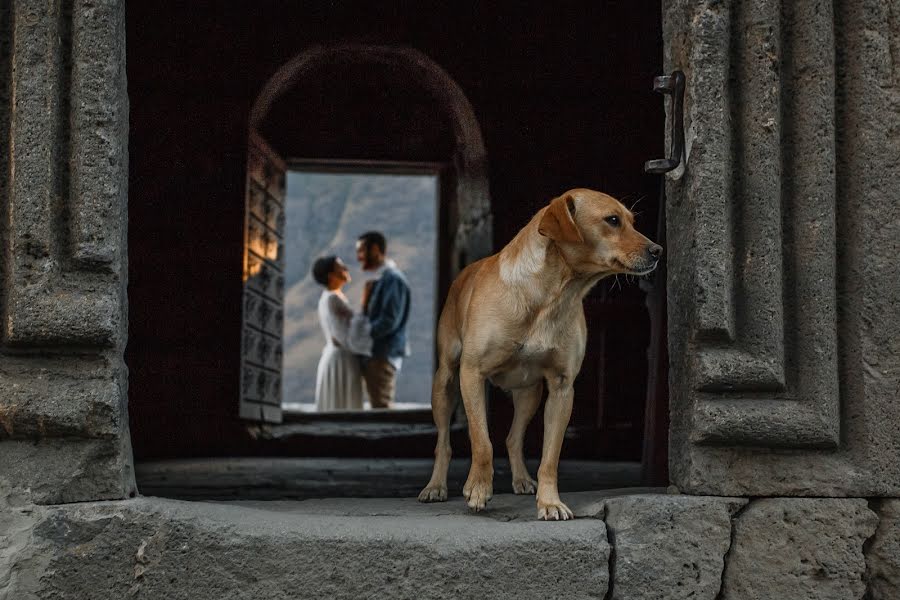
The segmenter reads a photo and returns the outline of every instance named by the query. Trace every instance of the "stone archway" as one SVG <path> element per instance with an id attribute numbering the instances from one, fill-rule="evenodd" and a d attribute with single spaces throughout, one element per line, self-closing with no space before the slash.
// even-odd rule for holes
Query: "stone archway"
<path id="1" fill-rule="evenodd" d="M 485 146 L 473 108 L 460 87 L 444 69 L 420 51 L 411 48 L 360 44 L 340 44 L 310 47 L 280 67 L 266 82 L 251 109 L 248 122 L 249 127 L 244 264 L 244 315 L 242 353 L 240 414 L 243 419 L 280 422 L 281 382 L 281 357 L 284 283 L 283 220 L 283 206 L 286 165 L 282 152 L 266 134 L 266 124 L 279 101 L 306 80 L 321 77 L 321 73 L 346 67 L 387 70 L 391 76 L 384 84 L 396 83 L 425 94 L 434 114 L 449 125 L 451 151 L 440 161 L 448 165 L 441 173 L 438 275 L 438 297 L 443 299 L 453 279 L 463 266 L 492 252 L 490 207 Z M 303 158 L 338 158 L 333 156 L 307 156 Z"/>
<path id="2" fill-rule="evenodd" d="M 313 47 L 304 51 L 276 71 L 263 87 L 250 112 L 249 125 L 251 131 L 257 130 L 276 100 L 297 82 L 324 62 L 366 63 L 373 65 L 385 65 L 397 70 L 427 90 L 450 119 L 455 139 L 454 167 L 456 174 L 456 214 L 450 217 L 454 223 L 453 244 L 466 255 L 454 254 L 454 276 L 463 265 L 491 253 L 490 197 L 489 199 L 487 156 L 480 128 L 472 106 L 460 87 L 443 68 L 423 53 L 413 48 L 362 44 L 344 44 Z"/>

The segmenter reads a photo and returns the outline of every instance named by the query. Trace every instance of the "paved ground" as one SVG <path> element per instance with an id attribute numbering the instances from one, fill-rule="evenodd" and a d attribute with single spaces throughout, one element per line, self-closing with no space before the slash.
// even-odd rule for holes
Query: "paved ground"
<path id="1" fill-rule="evenodd" d="M 415 459 L 331 459 L 247 458 L 189 459 L 141 463 L 135 466 L 139 490 L 144 495 L 197 500 L 224 500 L 241 499 L 266 500 L 340 497 L 393 498 L 414 498 L 429 479 L 432 466 L 431 460 Z M 561 493 L 580 491 L 633 487 L 640 485 L 640 465 L 636 463 L 585 461 L 564 461 L 560 464 L 559 483 Z M 451 496 L 459 496 L 469 468 L 468 459 L 454 459 L 447 479 Z M 495 494 L 511 493 L 509 464 L 505 459 L 495 462 Z M 533 476 L 537 469 L 537 461 L 528 461 Z"/>

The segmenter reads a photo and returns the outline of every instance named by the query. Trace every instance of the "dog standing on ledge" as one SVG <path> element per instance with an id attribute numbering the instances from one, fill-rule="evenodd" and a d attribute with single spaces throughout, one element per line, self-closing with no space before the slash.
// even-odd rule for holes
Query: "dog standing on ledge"
<path id="1" fill-rule="evenodd" d="M 542 208 L 501 252 L 467 266 L 452 284 L 438 326 L 438 367 L 433 381 L 432 408 L 438 434 L 432 478 L 418 497 L 422 503 L 447 500 L 447 473 L 451 455 L 449 428 L 456 388 L 461 392 L 468 421 L 473 463 L 463 490 L 469 508 L 482 511 L 493 494 L 493 450 L 486 426 L 485 379 L 510 392 L 516 412 L 506 441 L 515 494 L 536 493 L 539 520 L 566 520 L 575 517 L 558 495 L 557 472 L 563 438 L 572 412 L 573 382 L 581 366 L 586 346 L 586 324 L 581 300 L 600 279 L 615 274 L 646 275 L 656 268 L 663 248 L 633 229 L 633 214 L 613 197 L 587 189 L 572 189 Z M 549 390 L 545 408 L 543 449 L 536 483 L 528 473 L 523 456 L 523 438 L 527 426 L 539 406 L 545 380 Z"/>

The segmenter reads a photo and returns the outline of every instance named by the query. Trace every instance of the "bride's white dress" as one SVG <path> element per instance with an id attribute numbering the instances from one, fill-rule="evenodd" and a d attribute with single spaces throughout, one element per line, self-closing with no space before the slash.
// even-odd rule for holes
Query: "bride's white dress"
<path id="1" fill-rule="evenodd" d="M 353 342 L 351 328 L 355 326 L 353 312 L 343 294 L 339 291 L 324 290 L 318 304 L 318 313 L 320 322 L 326 341 L 318 366 L 316 385 L 316 411 L 351 410 L 361 410 L 363 406 L 362 382 L 359 359 L 350 349 Z"/>

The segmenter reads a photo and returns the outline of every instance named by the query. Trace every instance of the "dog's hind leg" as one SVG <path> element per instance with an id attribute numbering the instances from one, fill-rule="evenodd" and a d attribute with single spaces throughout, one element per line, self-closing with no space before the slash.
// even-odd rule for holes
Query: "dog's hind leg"
<path id="1" fill-rule="evenodd" d="M 483 510 L 493 494 L 493 451 L 488 432 L 486 411 L 485 390 L 486 379 L 476 366 L 464 360 L 460 368 L 460 387 L 468 420 L 472 454 L 472 461 L 468 477 L 463 490 L 468 506 L 475 511 Z"/>
<path id="2" fill-rule="evenodd" d="M 543 390 L 543 380 L 540 380 L 537 384 L 529 388 L 516 389 L 512 391 L 512 399 L 514 403 L 515 412 L 512 424 L 506 442 L 512 475 L 512 482 L 513 492 L 517 494 L 535 494 L 537 483 L 530 475 L 524 462 L 523 449 L 524 437 L 526 429 L 538 408 Z"/>
<path id="3" fill-rule="evenodd" d="M 449 426 L 457 395 L 450 391 L 456 391 L 458 381 L 454 381 L 453 374 L 454 368 L 442 362 L 434 376 L 432 391 L 432 404 L 433 416 L 437 431 L 437 443 L 435 449 L 435 461 L 431 478 L 427 485 L 420 493 L 417 499 L 421 502 L 441 502 L 447 500 L 447 476 L 451 454 L 451 447 L 449 437 Z"/>

